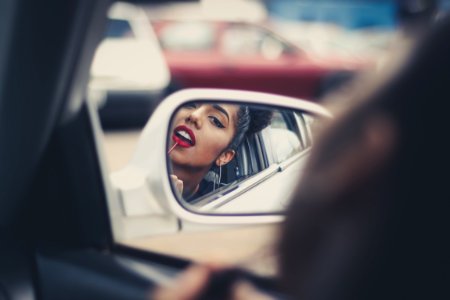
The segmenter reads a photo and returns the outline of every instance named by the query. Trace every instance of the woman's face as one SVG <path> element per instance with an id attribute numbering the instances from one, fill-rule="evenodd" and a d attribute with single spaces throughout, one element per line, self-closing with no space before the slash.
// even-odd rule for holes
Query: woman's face
<path id="1" fill-rule="evenodd" d="M 170 153 L 170 157 L 173 164 L 181 165 L 187 167 L 202 169 L 206 167 L 210 167 L 230 143 L 235 133 L 235 123 L 239 106 L 230 104 L 214 103 L 210 104 L 204 103 L 190 103 L 180 108 L 173 119 L 170 135 L 170 148 L 177 143 L 177 145 Z"/>

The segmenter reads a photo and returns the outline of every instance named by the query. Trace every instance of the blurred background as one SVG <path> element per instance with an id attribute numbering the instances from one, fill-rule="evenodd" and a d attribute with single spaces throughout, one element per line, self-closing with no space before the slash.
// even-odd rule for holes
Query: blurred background
<path id="1" fill-rule="evenodd" d="M 108 15 L 109 21 L 104 40 L 99 45 L 92 66 L 88 97 L 97 105 L 102 126 L 105 131 L 106 147 L 111 169 L 116 170 L 128 161 L 140 131 L 158 104 L 168 95 L 182 88 L 201 87 L 229 88 L 269 92 L 319 102 L 330 93 L 354 80 L 361 73 L 382 68 L 385 57 L 397 47 L 399 39 L 413 39 L 426 29 L 428 24 L 437 20 L 450 9 L 450 0 L 227 0 L 192 1 L 170 2 L 166 4 L 135 6 L 119 2 L 112 5 Z"/>

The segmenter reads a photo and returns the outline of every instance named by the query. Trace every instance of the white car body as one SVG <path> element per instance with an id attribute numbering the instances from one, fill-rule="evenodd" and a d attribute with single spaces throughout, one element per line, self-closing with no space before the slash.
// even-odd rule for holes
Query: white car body
<path id="1" fill-rule="evenodd" d="M 143 9 L 126 3 L 116 2 L 110 9 L 108 13 L 110 27 L 113 22 L 119 22 L 124 26 L 129 27 L 129 34 L 121 36 L 106 36 L 97 48 L 93 61 L 91 69 L 91 79 L 89 86 L 91 95 L 97 95 L 102 92 L 119 92 L 148 93 L 156 95 L 161 95 L 169 84 L 170 78 L 170 71 L 165 60 L 157 38 Z M 99 100 L 105 100 L 104 97 Z"/>

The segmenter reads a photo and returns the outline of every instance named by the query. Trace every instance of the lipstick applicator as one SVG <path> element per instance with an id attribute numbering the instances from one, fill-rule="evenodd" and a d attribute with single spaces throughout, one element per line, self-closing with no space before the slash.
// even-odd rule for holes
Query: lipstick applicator
<path id="1" fill-rule="evenodd" d="M 175 148 L 178 144 L 176 141 L 175 143 L 169 150 L 167 154 L 170 154 Z"/>

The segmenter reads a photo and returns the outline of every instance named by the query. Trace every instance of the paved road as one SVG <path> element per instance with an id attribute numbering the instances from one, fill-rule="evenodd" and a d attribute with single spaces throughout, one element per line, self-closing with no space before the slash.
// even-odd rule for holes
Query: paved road
<path id="1" fill-rule="evenodd" d="M 104 133 L 104 148 L 107 161 L 110 171 L 116 171 L 125 166 L 131 157 L 135 149 L 141 130 L 125 130 L 123 131 L 108 131 Z"/>

